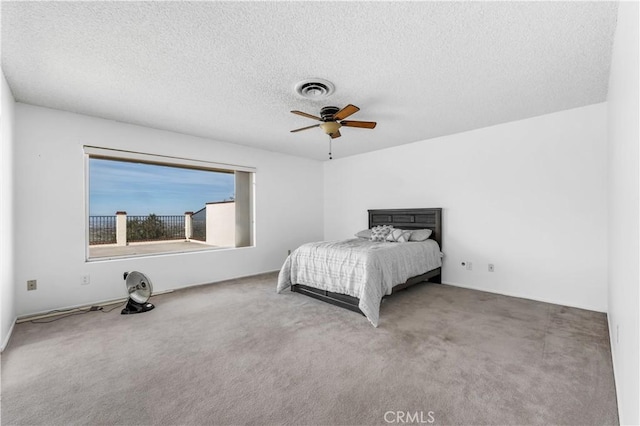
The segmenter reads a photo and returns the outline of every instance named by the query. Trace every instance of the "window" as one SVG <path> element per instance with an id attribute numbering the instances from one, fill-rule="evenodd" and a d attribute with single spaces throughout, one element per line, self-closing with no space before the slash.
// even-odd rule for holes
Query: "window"
<path id="1" fill-rule="evenodd" d="M 255 169 L 251 168 L 169 157 L 91 147 L 85 147 L 87 187 L 87 239 L 86 252 L 88 260 L 96 260 L 136 256 L 209 250 L 253 246 L 253 187 Z"/>

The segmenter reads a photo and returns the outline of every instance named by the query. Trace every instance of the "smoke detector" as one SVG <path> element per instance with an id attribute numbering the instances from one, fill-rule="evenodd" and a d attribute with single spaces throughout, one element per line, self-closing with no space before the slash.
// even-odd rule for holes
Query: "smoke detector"
<path id="1" fill-rule="evenodd" d="M 309 79 L 298 82 L 295 86 L 295 90 L 297 94 L 305 98 L 314 100 L 326 98 L 334 92 L 335 88 L 333 84 L 327 80 L 316 78 Z"/>

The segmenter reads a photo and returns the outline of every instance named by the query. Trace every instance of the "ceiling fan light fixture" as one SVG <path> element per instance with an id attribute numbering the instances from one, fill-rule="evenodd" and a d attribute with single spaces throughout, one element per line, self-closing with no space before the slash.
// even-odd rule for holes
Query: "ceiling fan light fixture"
<path id="1" fill-rule="evenodd" d="M 295 86 L 295 92 L 302 97 L 309 99 L 322 99 L 331 95 L 335 91 L 335 86 L 330 82 L 326 80 L 318 78 L 312 78 L 314 79 L 309 79 L 298 82 Z"/>
<path id="2" fill-rule="evenodd" d="M 341 124 L 335 121 L 328 121 L 330 122 L 325 122 L 321 124 L 320 123 L 320 127 L 327 135 L 331 135 L 338 131 L 341 126 Z"/>

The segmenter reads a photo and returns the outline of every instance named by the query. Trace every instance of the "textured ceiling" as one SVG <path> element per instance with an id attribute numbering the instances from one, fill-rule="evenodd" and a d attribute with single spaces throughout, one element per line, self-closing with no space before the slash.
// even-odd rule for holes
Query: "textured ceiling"
<path id="1" fill-rule="evenodd" d="M 327 159 L 328 137 L 317 128 L 293 134 L 288 131 L 316 123 L 288 112 L 293 108 L 317 115 L 321 106 L 355 104 L 362 110 L 348 119 L 378 121 L 376 130 L 342 128 L 342 137 L 333 142 L 335 158 L 605 101 L 617 4 L 606 2 L 14 2 L 2 1 L 2 68 L 17 101 L 323 160 Z M 312 77 L 321 77 L 335 83 L 336 92 L 325 101 L 301 99 L 292 89 L 298 81 Z"/>

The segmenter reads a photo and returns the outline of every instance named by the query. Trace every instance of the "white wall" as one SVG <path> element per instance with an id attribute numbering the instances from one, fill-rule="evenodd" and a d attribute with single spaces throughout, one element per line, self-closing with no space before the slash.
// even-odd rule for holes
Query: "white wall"
<path id="1" fill-rule="evenodd" d="M 0 350 L 4 349 L 16 317 L 14 287 L 14 271 L 13 246 L 14 240 L 13 221 L 13 146 L 14 99 L 3 73 L 1 73 L 0 90 L 1 101 L 0 118 Z"/>
<path id="2" fill-rule="evenodd" d="M 640 217 L 639 202 L 640 191 L 639 180 L 639 77 L 639 8 L 637 2 L 620 2 L 618 12 L 617 28 L 613 47 L 608 96 L 608 111 L 609 217 L 609 318 L 612 351 L 621 424 L 640 424 L 639 400 L 640 396 L 640 366 L 639 288 L 640 282 L 639 259 L 639 221 Z"/>
<path id="3" fill-rule="evenodd" d="M 599 104 L 556 113 L 331 161 L 324 163 L 325 239 L 347 238 L 367 226 L 367 208 L 393 208 L 443 207 L 443 282 L 455 285 L 601 311 L 606 311 L 607 235 L 606 185 L 606 104 Z M 473 262 L 473 271 L 467 271 L 459 264 L 464 260 Z M 487 263 L 495 263 L 495 272 L 488 273 Z"/>
<path id="4" fill-rule="evenodd" d="M 304 242 L 322 239 L 322 166 L 320 162 L 220 142 L 23 104 L 17 102 L 15 114 L 15 232 L 17 237 L 15 267 L 17 314 L 22 315 L 63 307 L 86 304 L 125 296 L 122 273 L 129 270 L 139 270 L 149 275 L 157 291 L 216 281 L 279 269 L 289 250 Z M 256 247 L 85 263 L 85 197 L 83 148 L 84 144 L 141 152 L 256 167 Z M 26 292 L 26 282 L 30 279 L 38 279 L 38 290 Z M 90 274 L 91 285 L 80 285 L 82 274 Z"/>
<path id="5" fill-rule="evenodd" d="M 212 245 L 224 247 L 236 247 L 236 202 L 219 202 L 217 203 L 207 203 L 205 207 L 206 219 L 206 243 Z"/>

